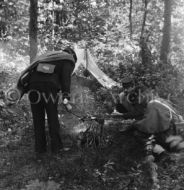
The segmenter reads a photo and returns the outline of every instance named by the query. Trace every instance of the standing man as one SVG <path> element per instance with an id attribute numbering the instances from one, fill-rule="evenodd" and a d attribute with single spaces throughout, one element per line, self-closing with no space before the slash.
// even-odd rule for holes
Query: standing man
<path id="1" fill-rule="evenodd" d="M 59 131 L 60 126 L 59 123 L 57 105 L 58 107 L 58 100 L 59 98 L 58 93 L 61 89 L 62 94 L 63 103 L 68 110 L 73 109 L 69 103 L 70 97 L 70 93 L 71 75 L 74 69 L 77 57 L 73 49 L 69 47 L 61 51 L 56 51 L 47 53 L 36 58 L 36 60 L 23 72 L 18 81 L 17 87 L 21 94 L 22 97 L 24 93 L 28 93 L 28 97 L 30 101 L 33 120 L 35 137 L 35 150 L 37 154 L 41 154 L 46 152 L 47 148 L 46 136 L 45 131 L 45 113 L 47 114 L 50 140 L 51 144 L 51 149 L 52 153 L 59 153 L 63 146 Z"/>

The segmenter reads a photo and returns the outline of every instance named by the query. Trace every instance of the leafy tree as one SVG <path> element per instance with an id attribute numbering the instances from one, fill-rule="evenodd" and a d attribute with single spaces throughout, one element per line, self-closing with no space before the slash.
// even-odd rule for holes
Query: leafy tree
<path id="1" fill-rule="evenodd" d="M 90 48 L 97 59 L 96 60 L 99 65 L 108 75 L 116 80 L 120 81 L 125 72 L 130 72 L 136 76 L 138 81 L 142 77 L 148 81 L 157 76 L 158 81 L 170 81 L 176 77 L 167 78 L 163 72 L 167 73 L 163 65 L 160 61 L 161 52 L 159 51 L 164 47 L 161 42 L 164 37 L 161 30 L 164 29 L 164 5 L 169 2 L 161 0 L 144 1 L 140 0 L 130 1 L 132 0 L 112 1 L 100 0 L 38 0 L 38 42 L 38 53 L 48 50 L 61 49 L 68 43 L 77 43 L 84 47 Z M 29 51 L 29 13 L 28 9 L 30 4 L 28 0 L 23 0 L 17 1 L 13 0 L 7 1 L 5 0 L 0 3 L 1 16 L 4 20 L 5 28 L 2 23 L 1 31 L 7 30 L 7 40 L 3 40 L 3 47 L 15 57 L 22 55 L 28 55 Z M 183 10 L 184 5 L 182 0 L 172 3 L 172 26 L 170 34 L 170 51 L 167 57 L 174 66 L 169 69 L 174 70 L 177 68 L 180 72 L 184 72 L 182 65 L 184 59 L 183 52 L 183 30 L 184 26 L 183 17 L 184 19 Z M 170 90 L 170 85 L 164 85 Z M 10 12 L 5 14 L 2 11 Z M 5 15 L 12 15 L 7 18 Z M 140 72 L 139 76 L 135 74 Z"/>

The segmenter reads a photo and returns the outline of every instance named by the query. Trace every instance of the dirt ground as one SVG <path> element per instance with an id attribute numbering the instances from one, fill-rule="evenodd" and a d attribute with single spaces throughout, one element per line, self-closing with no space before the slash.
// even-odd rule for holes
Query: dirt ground
<path id="1" fill-rule="evenodd" d="M 69 114 L 63 113 L 60 115 L 62 127 L 62 132 L 65 149 L 61 155 L 57 156 L 52 155 L 49 150 L 47 154 L 40 160 L 36 159 L 34 151 L 34 137 L 31 116 L 29 106 L 26 100 L 21 102 L 18 106 L 10 108 L 1 108 L 0 113 L 1 117 L 0 124 L 0 189 L 5 190 L 55 190 L 59 189 L 64 190 L 144 190 L 153 189 L 150 184 L 146 171 L 142 164 L 143 162 L 144 148 L 135 139 L 130 132 L 116 132 L 111 135 L 111 140 L 107 146 L 93 148 L 95 147 L 80 148 L 77 144 L 76 138 L 68 136 L 68 131 L 72 131 L 73 127 L 80 123 L 77 118 Z M 183 178 L 184 168 L 184 164 L 176 162 L 168 165 L 158 162 L 158 183 L 160 187 L 156 189 L 169 190 L 180 190 L 184 189 L 184 182 Z M 175 156 L 173 153 L 171 156 Z"/>

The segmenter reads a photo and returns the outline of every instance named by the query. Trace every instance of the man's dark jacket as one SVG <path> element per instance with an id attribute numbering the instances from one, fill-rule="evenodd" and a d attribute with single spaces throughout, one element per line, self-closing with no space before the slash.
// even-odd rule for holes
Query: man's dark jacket
<path id="1" fill-rule="evenodd" d="M 20 98 L 25 94 L 23 93 L 27 93 L 30 80 L 31 75 L 32 73 L 38 65 L 39 63 L 50 64 L 62 64 L 63 61 L 69 62 L 68 64 L 72 63 L 72 67 L 74 67 L 75 63 L 75 61 L 72 55 L 67 53 L 68 52 L 59 51 L 55 51 L 53 52 L 49 52 L 40 56 L 36 57 L 36 58 L 30 65 L 30 66 L 23 71 L 20 76 L 17 83 L 17 89 L 18 89 L 20 94 Z"/>

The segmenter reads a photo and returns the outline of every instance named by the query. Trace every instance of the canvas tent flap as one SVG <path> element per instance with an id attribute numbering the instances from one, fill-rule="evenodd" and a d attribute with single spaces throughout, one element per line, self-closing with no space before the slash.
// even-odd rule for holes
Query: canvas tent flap
<path id="1" fill-rule="evenodd" d="M 93 56 L 92 55 L 89 50 L 82 49 L 78 47 L 75 47 L 75 51 L 77 55 L 78 60 L 76 64 L 76 66 L 74 72 L 76 71 L 81 64 L 96 78 L 101 85 L 109 89 L 111 89 L 113 87 L 120 87 L 121 85 L 115 81 L 113 80 L 104 73 L 98 66 L 95 62 L 95 60 Z"/>
<path id="2" fill-rule="evenodd" d="M 73 72 L 74 74 L 76 72 L 81 64 L 84 65 L 85 65 L 86 59 L 85 58 L 84 49 L 81 49 L 76 46 L 75 47 L 75 52 L 77 56 L 77 61 L 75 65 L 75 68 Z"/>

